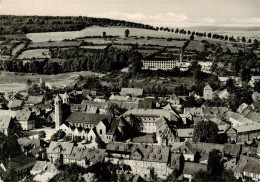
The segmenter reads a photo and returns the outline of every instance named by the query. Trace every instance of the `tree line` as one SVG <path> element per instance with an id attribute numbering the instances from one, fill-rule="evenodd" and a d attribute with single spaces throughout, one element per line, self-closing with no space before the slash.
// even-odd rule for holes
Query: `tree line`
<path id="1" fill-rule="evenodd" d="M 209 32 L 210 33 L 202 32 L 197 32 L 189 30 L 182 29 L 176 28 L 176 29 L 165 27 L 156 27 L 155 30 L 165 31 L 180 34 L 188 35 L 190 36 L 190 40 L 194 40 L 194 38 L 195 36 L 200 37 L 205 37 L 215 39 L 228 41 L 235 42 L 240 42 L 242 41 L 244 43 L 251 43 L 253 42 L 252 39 L 249 38 L 248 40 L 243 36 L 244 37 L 240 37 L 234 38 L 234 36 L 223 35 Z M 256 38 L 254 41 L 257 40 Z"/>
<path id="2" fill-rule="evenodd" d="M 120 20 L 115 20 L 104 18 L 98 18 L 79 16 L 76 17 L 74 16 L 22 16 L 4 15 L 0 15 L 0 35 L 11 34 L 21 34 L 41 32 L 46 32 L 69 31 L 77 31 L 93 25 L 104 26 L 121 26 L 137 28 L 156 29 L 152 26 L 143 24 Z"/>

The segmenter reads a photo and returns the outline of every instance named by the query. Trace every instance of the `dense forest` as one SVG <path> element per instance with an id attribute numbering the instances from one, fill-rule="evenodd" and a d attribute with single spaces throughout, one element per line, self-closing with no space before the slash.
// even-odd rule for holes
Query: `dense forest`
<path id="1" fill-rule="evenodd" d="M 0 35 L 13 34 L 20 34 L 40 32 L 46 32 L 69 31 L 74 31 L 81 30 L 85 28 L 93 25 L 104 26 L 121 26 L 137 28 L 156 29 L 149 25 L 143 25 L 145 24 L 131 22 L 120 20 L 113 20 L 105 18 L 100 18 L 84 17 L 80 16 L 76 17 L 68 16 L 59 16 L 55 17 L 47 16 L 20 16 L 4 15 L 0 15 Z"/>
<path id="2" fill-rule="evenodd" d="M 20 60 L 6 61 L 0 61 L 0 68 L 8 71 L 15 72 L 25 72 L 45 74 L 56 74 L 64 72 L 81 71 L 90 71 L 88 70 L 99 72 L 108 72 L 114 70 L 119 70 L 133 63 L 133 65 L 140 65 L 137 69 L 141 69 L 140 59 L 142 55 L 136 51 L 131 49 L 129 50 L 122 50 L 115 48 L 111 48 L 103 50 L 88 50 L 77 48 L 79 49 L 56 49 L 51 51 L 52 58 L 62 58 L 67 59 L 60 63 L 50 61 L 46 58 L 45 60 L 34 60 L 24 63 Z"/>

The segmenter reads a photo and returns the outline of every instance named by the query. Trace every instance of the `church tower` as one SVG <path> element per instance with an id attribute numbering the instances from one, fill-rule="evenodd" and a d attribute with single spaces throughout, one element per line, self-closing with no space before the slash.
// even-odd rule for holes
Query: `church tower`
<path id="1" fill-rule="evenodd" d="M 203 93 L 203 98 L 206 100 L 212 100 L 212 96 L 213 92 L 212 88 L 207 84 L 204 88 Z"/>
<path id="2" fill-rule="evenodd" d="M 60 96 L 59 95 L 58 93 L 55 99 L 54 98 L 55 106 L 55 129 L 58 130 L 62 123 L 62 100 Z"/>

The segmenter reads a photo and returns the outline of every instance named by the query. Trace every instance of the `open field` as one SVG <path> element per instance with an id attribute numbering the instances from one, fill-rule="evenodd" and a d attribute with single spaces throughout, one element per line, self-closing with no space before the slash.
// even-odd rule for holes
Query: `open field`
<path id="1" fill-rule="evenodd" d="M 104 49 L 108 46 L 104 45 L 99 45 L 101 46 L 96 45 L 94 46 L 80 46 L 80 48 L 87 49 Z"/>
<path id="2" fill-rule="evenodd" d="M 92 26 L 84 29 L 80 31 L 59 32 L 55 32 L 37 33 L 30 33 L 25 36 L 30 39 L 34 42 L 42 42 L 51 40 L 54 41 L 61 41 L 65 39 L 73 39 L 88 36 L 102 36 L 104 31 L 108 35 L 116 36 L 125 37 L 125 30 L 128 29 L 130 30 L 130 36 L 138 36 L 138 37 L 142 36 L 146 37 L 148 36 L 152 37 L 179 38 L 189 38 L 189 35 L 177 34 L 170 32 L 159 31 L 144 29 L 135 28 L 117 27 L 106 27 Z"/>
<path id="3" fill-rule="evenodd" d="M 158 87 L 159 84 L 162 89 L 164 87 L 173 92 L 175 87 L 185 84 L 187 88 L 190 88 L 194 83 L 194 79 L 191 77 L 174 77 L 173 80 L 175 81 L 171 81 L 168 79 L 159 79 L 161 78 L 146 79 L 138 80 L 134 79 L 127 85 L 130 87 L 134 86 L 136 88 L 140 88 L 147 89 L 147 87 L 151 88 L 152 87 Z"/>
<path id="4" fill-rule="evenodd" d="M 133 46 L 121 45 L 112 45 L 111 47 L 123 50 L 131 49 L 132 47 Z"/>
<path id="5" fill-rule="evenodd" d="M 25 59 L 40 58 L 50 58 L 51 56 L 50 57 L 50 53 L 49 49 L 33 49 L 31 50 L 27 50 L 22 52 L 22 54 L 18 56 L 18 59 Z"/>
<path id="6" fill-rule="evenodd" d="M 28 45 L 28 48 L 44 48 L 59 47 L 79 47 L 81 43 L 82 42 L 76 41 L 53 41 L 49 42 L 51 41 L 45 41 L 47 42 L 42 42 L 32 43 Z"/>
<path id="7" fill-rule="evenodd" d="M 26 89 L 26 84 L 24 83 L 13 83 L 9 84 L 0 84 L 0 92 L 8 92 L 8 93 L 21 91 L 25 91 Z"/>
<path id="8" fill-rule="evenodd" d="M 104 74 L 87 71 L 75 72 L 65 73 L 54 75 L 44 75 L 27 73 L 23 73 L 7 72 L 1 71 L 0 74 L 0 92 L 4 92 L 6 91 L 10 92 L 14 92 L 22 90 L 25 90 L 26 86 L 26 82 L 28 78 L 29 79 L 34 83 L 39 83 L 40 78 L 47 83 L 45 84 L 53 87 L 54 86 L 58 88 L 63 88 L 67 86 L 70 86 L 75 84 L 75 80 L 77 79 L 79 75 L 86 76 L 92 76 L 101 77 L 105 76 Z"/>

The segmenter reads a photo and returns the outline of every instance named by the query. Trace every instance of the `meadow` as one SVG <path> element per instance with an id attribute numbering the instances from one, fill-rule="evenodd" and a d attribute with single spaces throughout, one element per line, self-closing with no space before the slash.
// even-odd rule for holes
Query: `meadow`
<path id="1" fill-rule="evenodd" d="M 92 26 L 84 29 L 80 31 L 57 32 L 34 33 L 32 33 L 26 34 L 27 39 L 28 38 L 34 42 L 42 42 L 51 40 L 54 41 L 61 41 L 65 39 L 74 39 L 82 37 L 91 36 L 102 36 L 104 31 L 105 33 L 106 31 L 106 35 L 110 35 L 114 36 L 125 37 L 125 30 L 129 28 L 130 34 L 130 36 L 135 36 L 142 37 L 140 36 L 149 37 L 147 36 L 154 37 L 158 37 L 173 38 L 171 37 L 178 38 L 184 38 L 189 39 L 189 35 L 177 34 L 171 32 L 159 31 L 144 29 L 136 28 L 116 27 L 108 27 Z"/>
<path id="2" fill-rule="evenodd" d="M 21 53 L 22 54 L 18 56 L 18 59 L 26 59 L 41 58 L 50 58 L 51 56 L 50 57 L 50 53 L 49 49 L 33 49 L 31 50 L 26 50 Z"/>
<path id="3" fill-rule="evenodd" d="M 89 71 L 74 72 L 58 74 L 56 75 L 45 75 L 30 73 L 23 73 L 11 72 L 1 71 L 0 74 L 0 92 L 6 92 L 4 91 L 13 92 L 21 91 L 26 89 L 26 82 L 29 78 L 33 83 L 38 83 L 40 82 L 40 78 L 47 83 L 45 84 L 53 87 L 54 86 L 57 88 L 63 88 L 67 86 L 71 86 L 75 84 L 75 81 L 80 75 L 85 76 L 91 76 L 100 77 L 100 78 L 105 76 L 105 74 L 97 73 Z"/>

